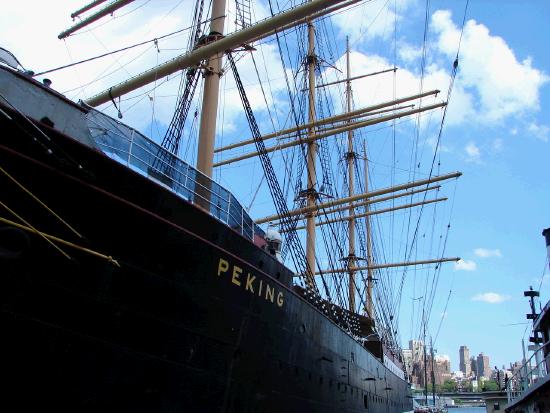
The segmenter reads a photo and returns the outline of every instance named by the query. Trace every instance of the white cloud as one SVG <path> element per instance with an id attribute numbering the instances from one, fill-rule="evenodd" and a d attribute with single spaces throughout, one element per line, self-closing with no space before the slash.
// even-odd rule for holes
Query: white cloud
<path id="1" fill-rule="evenodd" d="M 435 150 L 435 149 L 437 145 L 437 138 L 435 137 L 430 137 L 426 139 L 426 144 L 430 147 Z M 446 145 L 443 145 L 440 141 L 438 149 L 441 153 L 449 153 L 453 151 L 451 147 Z"/>
<path id="2" fill-rule="evenodd" d="M 529 133 L 538 139 L 542 140 L 542 141 L 546 142 L 549 140 L 550 132 L 550 127 L 549 127 L 545 125 L 540 125 L 534 122 L 529 124 L 527 129 Z"/>
<path id="3" fill-rule="evenodd" d="M 513 51 L 501 37 L 491 35 L 487 27 L 470 19 L 465 26 L 461 45 L 459 63 L 459 78 L 457 82 L 463 84 L 468 93 L 474 93 L 479 96 L 479 110 L 475 115 L 478 121 L 485 122 L 496 122 L 508 116 L 530 111 L 535 111 L 539 109 L 539 91 L 542 85 L 549 80 L 548 76 L 532 66 L 532 62 L 530 58 L 518 61 Z M 432 26 L 438 34 L 437 47 L 440 52 L 445 54 L 450 58 L 454 58 L 459 43 L 460 31 L 451 19 L 451 11 L 439 10 L 432 15 Z"/>
<path id="4" fill-rule="evenodd" d="M 465 151 L 467 155 L 467 159 L 465 159 L 469 162 L 479 162 L 480 160 L 481 155 L 480 150 L 477 145 L 473 142 L 469 142 L 465 147 Z"/>
<path id="5" fill-rule="evenodd" d="M 496 257 L 501 258 L 502 256 L 501 251 L 498 249 L 492 249 L 480 248 L 476 248 L 474 251 L 475 255 L 479 257 L 484 258 Z"/>
<path id="6" fill-rule="evenodd" d="M 381 38 L 388 39 L 393 33 L 395 22 L 403 19 L 403 15 L 415 0 L 398 0 L 395 2 L 366 2 L 358 6 L 354 6 L 343 12 L 335 14 L 334 19 L 335 24 L 348 34 L 352 43 L 363 38 L 371 39 L 374 38 Z M 397 10 L 393 7 L 395 3 Z"/>
<path id="7" fill-rule="evenodd" d="M 491 304 L 496 304 L 511 299 L 509 298 L 511 297 L 492 292 L 486 292 L 488 293 L 484 293 L 478 294 L 473 297 L 472 296 L 472 301 L 478 301 L 485 302 Z"/>
<path id="8" fill-rule="evenodd" d="M 400 68 L 395 74 L 395 85 L 393 72 L 386 73 L 376 76 L 361 78 L 353 82 L 353 89 L 361 93 L 354 93 L 354 100 L 357 108 L 394 100 L 394 95 L 398 98 L 414 95 L 420 93 L 420 78 L 414 73 L 404 68 Z M 392 63 L 384 57 L 374 54 L 366 55 L 360 52 L 351 50 L 350 59 L 352 76 L 362 74 L 372 73 L 393 67 Z M 423 91 L 438 90 L 445 90 L 448 86 L 449 79 L 447 73 L 435 66 L 429 66 L 426 71 L 423 84 Z M 346 73 L 346 59 L 343 55 L 334 65 L 340 70 L 328 69 L 323 75 L 323 81 L 327 83 L 344 77 L 341 73 Z M 414 104 L 416 108 L 442 102 L 440 96 L 436 97 L 432 95 L 419 100 L 406 102 L 402 105 Z M 441 115 L 441 109 L 436 109 L 430 112 L 425 112 L 420 115 L 422 127 L 432 118 L 439 120 Z M 336 100 L 335 104 L 342 104 Z"/>
<path id="9" fill-rule="evenodd" d="M 397 53 L 399 54 L 399 57 L 407 63 L 411 63 L 418 59 L 422 56 L 422 49 L 420 48 L 405 42 L 400 42 L 397 49 Z"/>
<path id="10" fill-rule="evenodd" d="M 470 260 L 462 260 L 463 259 L 460 260 L 454 264 L 454 270 L 457 271 L 461 270 L 466 271 L 474 271 L 477 269 L 477 265 L 474 261 Z"/>

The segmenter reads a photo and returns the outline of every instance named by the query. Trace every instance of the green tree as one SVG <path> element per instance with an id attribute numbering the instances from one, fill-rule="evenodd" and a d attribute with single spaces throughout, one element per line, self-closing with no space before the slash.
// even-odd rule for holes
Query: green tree
<path id="1" fill-rule="evenodd" d="M 442 386 L 442 390 L 445 392 L 455 392 L 457 389 L 457 385 L 456 381 L 452 380 L 448 379 L 450 380 L 445 380 L 445 381 Z"/>
<path id="2" fill-rule="evenodd" d="M 440 393 L 442 390 L 442 389 L 441 385 L 436 384 L 435 387 L 435 389 L 436 393 Z M 434 392 L 433 391 L 433 387 L 431 383 L 428 383 L 427 388 L 428 393 Z"/>
<path id="3" fill-rule="evenodd" d="M 496 391 L 500 388 L 499 387 L 496 381 L 492 380 L 488 380 L 483 383 L 482 391 Z"/>

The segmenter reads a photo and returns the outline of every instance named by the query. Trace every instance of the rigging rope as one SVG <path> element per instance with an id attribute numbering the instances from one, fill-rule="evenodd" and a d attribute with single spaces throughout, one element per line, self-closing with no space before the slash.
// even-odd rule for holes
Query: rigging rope
<path id="1" fill-rule="evenodd" d="M 71 231 L 80 238 L 84 237 L 54 211 L 43 202 L 35 195 L 28 189 L 17 180 L 4 169 L 0 165 L 0 172 L 2 173 L 16 185 L 31 197 L 44 208 L 55 217 L 64 225 Z"/>
<path id="2" fill-rule="evenodd" d="M 32 75 L 32 77 L 35 77 L 64 69 L 99 59 L 108 56 L 115 54 L 141 46 L 146 44 L 158 42 L 158 41 L 192 29 L 196 26 L 194 25 L 167 34 L 122 48 L 86 59 L 65 65 L 43 71 Z M 218 18 L 205 20 L 200 23 L 206 23 L 210 21 L 215 20 L 223 17 L 216 17 Z"/>

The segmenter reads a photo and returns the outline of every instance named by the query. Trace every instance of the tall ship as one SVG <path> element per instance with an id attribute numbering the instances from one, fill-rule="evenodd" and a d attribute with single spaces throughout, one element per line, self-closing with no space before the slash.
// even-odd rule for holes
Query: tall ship
<path id="1" fill-rule="evenodd" d="M 250 0 L 199 2 L 193 8 L 188 51 L 77 103 L 58 91 L 49 80 L 24 68 L 13 50 L 0 49 L 0 291 L 2 338 L 0 342 L 4 404 L 19 411 L 186 412 L 400 412 L 412 410 L 412 399 L 399 345 L 396 298 L 402 290 L 395 271 L 413 267 L 440 270 L 442 264 L 459 258 L 447 258 L 442 240 L 435 256 L 425 256 L 416 243 L 422 236 L 420 211 L 425 211 L 424 222 L 433 220 L 429 212 L 445 199 L 430 196 L 461 173 L 438 173 L 433 161 L 428 174 L 392 175 L 388 185 L 373 185 L 372 158 L 364 135 L 375 125 L 396 125 L 396 120 L 444 110 L 446 102 L 435 98 L 439 90 L 424 91 L 359 108 L 353 105 L 353 82 L 362 77 L 396 73 L 396 66 L 373 73 L 351 73 L 349 42 L 345 53 L 333 59 L 320 57 L 328 18 L 362 2 L 355 0 L 317 0 L 285 3 L 286 11 L 273 6 L 265 19 L 253 19 Z M 245 63 L 256 65 L 254 56 L 268 40 L 277 45 L 287 86 L 285 105 L 272 110 L 287 121 L 271 124 L 259 116 L 239 72 Z M 122 107 L 126 94 L 171 77 L 179 80 L 174 115 L 162 136 L 150 137 L 123 122 Z M 129 0 L 94 1 L 73 13 L 80 21 L 59 35 L 63 39 L 133 3 Z M 228 143 L 220 140 L 219 107 L 228 99 L 241 104 L 240 138 Z M 256 183 L 250 198 L 262 197 L 261 208 L 247 207 L 233 194 Z M 377 216 L 394 213 L 392 239 L 384 242 Z M 409 242 L 397 262 L 380 250 L 385 243 Z M 230 77 L 234 83 L 229 98 L 220 98 L 220 82 Z M 257 169 L 238 166 L 216 175 L 224 165 L 235 165 L 252 158 Z M 196 156 L 183 153 L 196 130 Z M 235 17 L 233 31 L 224 30 L 229 15 Z M 327 105 L 329 93 L 338 95 L 338 105 Z M 345 62 L 343 71 L 334 66 L 337 58 Z M 230 190 L 220 183 L 235 180 Z M 285 55 L 290 50 L 298 56 L 295 60 Z"/>

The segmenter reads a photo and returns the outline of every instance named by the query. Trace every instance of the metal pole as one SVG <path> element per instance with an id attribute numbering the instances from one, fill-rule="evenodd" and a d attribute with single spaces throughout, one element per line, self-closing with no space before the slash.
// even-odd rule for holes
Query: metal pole
<path id="1" fill-rule="evenodd" d="M 317 182 L 316 171 L 317 143 L 312 140 L 307 143 L 307 206 L 309 209 L 306 222 L 307 231 L 306 244 L 306 259 L 311 273 L 307 275 L 313 285 L 314 284 L 315 264 L 315 226 L 317 197 L 316 186 Z M 315 110 L 315 67 L 316 63 L 315 46 L 315 29 L 312 21 L 308 21 L 308 76 L 309 98 L 309 115 L 308 120 L 310 124 L 315 122 L 316 115 Z M 315 125 L 308 129 L 308 138 L 311 139 L 315 138 Z"/>
<path id="2" fill-rule="evenodd" d="M 431 349 L 431 355 L 432 361 L 431 359 L 432 365 L 432 387 L 433 403 L 435 409 L 436 403 L 436 399 L 435 380 L 435 366 L 434 355 L 433 342 L 431 337 L 430 341 Z"/>
<path id="3" fill-rule="evenodd" d="M 381 195 L 383 195 L 424 185 L 449 179 L 461 177 L 462 173 L 460 172 L 455 172 L 445 175 L 435 176 L 431 178 L 398 185 L 362 194 L 354 195 L 352 198 L 348 197 L 335 200 L 324 203 L 318 205 L 319 208 L 330 208 L 341 205 L 361 199 L 366 199 Z M 310 212 L 309 208 L 305 207 L 290 211 L 284 216 L 292 216 L 304 214 Z M 256 220 L 257 225 L 282 218 L 278 215 L 273 215 Z"/>
<path id="4" fill-rule="evenodd" d="M 355 208 L 352 201 L 349 206 L 348 214 L 349 218 L 348 227 L 348 236 L 349 250 L 347 259 L 347 263 L 349 272 L 349 311 L 355 313 L 355 269 L 356 262 L 355 245 Z M 353 144 L 353 130 L 348 130 L 348 151 L 346 156 L 348 165 L 348 179 L 349 189 L 348 194 L 350 198 L 354 195 L 354 168 L 355 154 Z M 347 113 L 351 112 L 351 84 L 350 75 L 351 77 L 350 61 L 349 38 L 346 36 L 347 88 L 346 86 L 347 108 Z M 348 120 L 349 125 L 352 120 Z"/>
<path id="5" fill-rule="evenodd" d="M 203 46 L 148 70 L 114 86 L 86 100 L 87 104 L 94 107 L 109 101 L 113 98 L 120 96 L 153 82 L 158 79 L 192 66 L 198 66 L 204 60 L 219 53 L 226 51 L 247 43 L 254 39 L 259 39 L 290 23 L 304 18 L 329 7 L 334 11 L 341 7 L 345 7 L 358 2 L 359 0 L 315 0 L 296 7 L 245 29 L 236 32 L 212 43 Z"/>
<path id="6" fill-rule="evenodd" d="M 348 216 L 322 221 L 317 222 L 315 226 L 325 225 L 337 222 L 348 220 L 361 218 L 365 217 L 369 217 L 373 215 L 377 215 L 395 211 L 403 209 L 406 209 L 429 204 L 439 202 L 443 202 L 449 199 L 447 198 L 438 198 L 430 200 L 411 204 L 406 204 L 395 207 L 388 208 L 377 210 L 367 212 L 362 214 L 358 214 L 353 217 Z M 299 230 L 304 229 L 304 226 L 299 226 L 294 229 Z M 328 211 L 326 214 L 328 215 Z"/>
<path id="7" fill-rule="evenodd" d="M 523 362 L 523 369 L 524 371 L 522 383 L 522 391 L 525 391 L 528 387 L 528 377 L 526 353 L 524 340 L 522 338 L 522 342 Z"/>
<path id="8" fill-rule="evenodd" d="M 427 383 L 428 385 L 427 378 L 427 361 L 426 340 L 426 323 L 424 309 L 423 311 L 423 324 L 424 322 L 423 331 L 423 339 L 424 361 L 424 381 L 425 387 L 424 385 L 425 404 L 427 407 L 428 403 L 428 394 Z"/>
<path id="9" fill-rule="evenodd" d="M 212 170 L 214 147 L 219 90 L 223 53 L 219 53 L 209 58 L 206 65 L 201 116 L 197 160 L 197 169 L 208 177 L 212 177 Z M 210 35 L 223 35 L 225 18 L 225 12 L 226 0 L 214 0 L 212 4 Z"/>
<path id="10" fill-rule="evenodd" d="M 319 140 L 331 136 L 346 132 L 351 129 L 356 129 L 384 122 L 435 109 L 442 108 L 448 104 L 445 102 L 427 106 L 420 108 L 404 111 L 394 114 L 358 122 L 354 122 L 346 126 L 333 128 L 326 132 L 316 134 L 315 136 L 300 140 L 295 140 L 282 144 L 266 148 L 267 153 L 284 149 L 302 144 L 306 142 L 309 144 L 313 141 Z M 258 152 L 254 151 L 247 154 L 215 163 L 213 167 L 216 167 L 232 163 L 238 161 L 258 156 Z"/>
<path id="11" fill-rule="evenodd" d="M 432 91 L 410 96 L 387 102 L 371 106 L 366 107 L 350 112 L 343 113 L 338 115 L 328 117 L 318 120 L 313 124 L 304 124 L 262 136 L 263 141 L 286 135 L 314 126 L 320 126 L 346 120 L 355 117 L 369 116 L 373 114 L 378 114 L 382 112 L 374 112 L 378 109 L 381 109 L 409 101 L 432 95 L 436 95 L 441 92 L 438 90 L 432 90 Z M 242 141 L 215 149 L 215 153 L 236 148 L 254 143 L 254 139 L 247 139 L 249 140 Z M 385 111 L 390 111 L 394 109 L 388 109 Z"/>
<path id="12" fill-rule="evenodd" d="M 374 318 L 373 311 L 373 281 L 374 283 L 373 274 L 373 270 L 372 266 L 374 265 L 372 251 L 372 235 L 371 230 L 370 207 L 367 203 L 365 207 L 365 216 L 367 252 L 367 312 L 370 318 Z M 365 192 L 368 192 L 369 188 L 368 160 L 367 155 L 367 145 L 365 139 L 363 148 L 364 156 L 365 180 Z"/>

